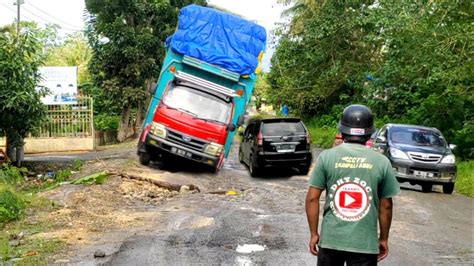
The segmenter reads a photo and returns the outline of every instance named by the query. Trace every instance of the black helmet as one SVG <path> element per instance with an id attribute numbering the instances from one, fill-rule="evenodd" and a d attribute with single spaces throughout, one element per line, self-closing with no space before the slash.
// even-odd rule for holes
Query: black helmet
<path id="1" fill-rule="evenodd" d="M 370 135 L 375 132 L 374 122 L 373 115 L 370 109 L 363 105 L 359 105 L 355 104 L 349 106 L 345 108 L 342 114 L 341 119 L 338 126 L 339 131 L 344 134 L 351 136 L 365 136 Z"/>

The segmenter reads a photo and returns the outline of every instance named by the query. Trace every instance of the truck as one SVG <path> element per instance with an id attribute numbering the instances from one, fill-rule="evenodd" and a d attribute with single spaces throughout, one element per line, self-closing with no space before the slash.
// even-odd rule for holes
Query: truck
<path id="1" fill-rule="evenodd" d="M 242 125 L 247 106 L 250 102 L 256 80 L 261 67 L 261 62 L 266 44 L 266 32 L 264 28 L 240 17 L 211 8 L 194 5 L 189 5 L 180 10 L 177 31 L 165 41 L 167 50 L 158 81 L 152 92 L 152 96 L 138 144 L 137 152 L 140 164 L 147 165 L 152 161 L 160 161 L 166 163 L 167 159 L 179 157 L 206 165 L 217 172 L 222 166 L 230 151 L 234 136 L 238 127 Z"/>

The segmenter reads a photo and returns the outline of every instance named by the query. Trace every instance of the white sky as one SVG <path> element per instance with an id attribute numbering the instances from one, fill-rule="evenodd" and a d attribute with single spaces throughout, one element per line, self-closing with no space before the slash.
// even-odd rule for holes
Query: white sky
<path id="1" fill-rule="evenodd" d="M 60 25 L 62 29 L 61 32 L 66 33 L 72 33 L 76 31 L 81 31 L 84 27 L 83 16 L 85 8 L 85 4 L 84 0 L 24 0 L 24 4 L 21 5 L 20 19 L 28 21 L 36 21 L 40 26 L 44 26 L 45 24 L 52 23 Z M 17 0 L 0 0 L 0 25 L 4 25 L 16 21 L 16 14 L 17 6 L 12 4 Z"/>
<path id="2" fill-rule="evenodd" d="M 24 0 L 24 4 L 21 5 L 21 12 L 20 16 L 21 20 L 36 21 L 39 25 L 43 26 L 48 23 L 54 23 L 61 26 L 60 33 L 72 33 L 77 31 L 81 31 L 84 27 L 84 22 L 83 18 L 85 6 L 84 0 Z M 284 6 L 277 4 L 275 0 L 208 0 L 209 4 L 218 6 L 247 18 L 266 28 L 268 34 L 274 27 L 275 22 L 281 21 L 280 14 L 285 8 Z M 17 0 L 0 0 L 0 26 L 14 22 L 16 19 L 16 10 L 17 6 L 12 4 Z M 268 46 L 266 55 L 264 58 L 264 69 L 268 71 L 269 59 L 274 50 Z"/>

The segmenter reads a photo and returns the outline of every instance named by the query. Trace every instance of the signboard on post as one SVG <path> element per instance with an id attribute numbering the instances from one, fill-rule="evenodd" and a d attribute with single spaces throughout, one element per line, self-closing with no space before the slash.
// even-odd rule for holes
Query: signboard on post
<path id="1" fill-rule="evenodd" d="M 42 102 L 46 105 L 76 104 L 77 104 L 77 66 L 71 67 L 40 67 L 39 70 L 42 80 L 38 86 L 48 88 L 49 94 L 42 98 Z"/>

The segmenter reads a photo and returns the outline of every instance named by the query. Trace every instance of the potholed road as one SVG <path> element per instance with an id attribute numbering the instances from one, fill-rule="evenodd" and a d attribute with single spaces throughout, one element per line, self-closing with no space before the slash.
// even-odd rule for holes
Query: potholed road
<path id="1" fill-rule="evenodd" d="M 81 264 L 136 265 L 315 265 L 316 259 L 306 250 L 309 237 L 304 208 L 304 202 L 308 177 L 273 171 L 263 178 L 251 178 L 245 167 L 237 162 L 235 148 L 223 170 L 217 175 L 192 169 L 172 168 L 171 173 L 192 182 L 199 183 L 204 190 L 200 193 L 183 195 L 159 207 L 159 213 L 152 228 L 110 244 L 113 250 L 104 259 L 95 259 L 91 256 L 87 257 L 78 257 L 74 263 Z M 402 194 L 394 199 L 395 208 L 390 241 L 390 255 L 380 265 L 473 265 L 473 199 L 456 194 L 446 195 L 439 192 L 422 193 L 420 187 L 403 186 Z M 238 195 L 222 195 L 208 193 L 219 189 L 236 191 Z M 107 241 L 103 239 L 101 247 L 107 246 Z"/>

